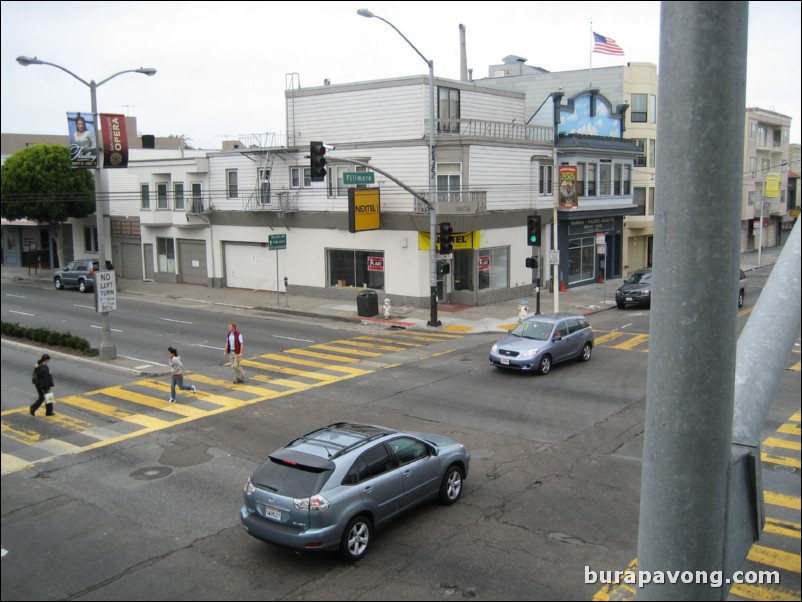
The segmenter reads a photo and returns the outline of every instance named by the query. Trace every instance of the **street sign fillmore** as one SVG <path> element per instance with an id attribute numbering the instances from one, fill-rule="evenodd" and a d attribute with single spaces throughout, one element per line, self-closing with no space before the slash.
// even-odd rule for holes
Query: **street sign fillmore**
<path id="1" fill-rule="evenodd" d="M 374 184 L 374 172 L 343 172 L 343 181 L 344 185 L 359 184 Z"/>
<path id="2" fill-rule="evenodd" d="M 274 235 L 268 235 L 268 250 L 279 250 L 286 249 L 286 234 L 278 234 Z"/>

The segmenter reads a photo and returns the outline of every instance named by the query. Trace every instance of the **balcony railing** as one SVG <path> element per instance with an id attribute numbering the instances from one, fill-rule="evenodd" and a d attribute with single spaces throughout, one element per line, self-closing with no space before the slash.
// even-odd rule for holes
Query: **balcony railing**
<path id="1" fill-rule="evenodd" d="M 299 190 L 295 189 L 278 191 L 263 189 L 252 193 L 244 204 L 244 210 L 249 211 L 270 211 L 284 213 L 297 211 Z"/>
<path id="2" fill-rule="evenodd" d="M 509 122 L 503 122 L 469 119 L 456 119 L 452 120 L 437 120 L 438 135 L 446 137 L 452 135 L 463 137 L 481 138 L 499 140 L 510 140 L 549 144 L 553 142 L 553 127 L 528 125 Z"/>
<path id="3" fill-rule="evenodd" d="M 437 207 L 438 215 L 473 215 L 487 212 L 487 191 L 475 191 L 444 191 L 436 193 Z M 415 197 L 415 213 L 421 213 L 428 214 L 429 210 L 428 205 L 419 199 Z M 428 190 L 419 194 L 429 200 Z"/>
<path id="4" fill-rule="evenodd" d="M 194 196 L 187 199 L 185 205 L 186 213 L 192 215 L 198 215 L 211 213 L 214 209 L 211 197 L 208 195 L 202 195 L 200 196 Z"/>

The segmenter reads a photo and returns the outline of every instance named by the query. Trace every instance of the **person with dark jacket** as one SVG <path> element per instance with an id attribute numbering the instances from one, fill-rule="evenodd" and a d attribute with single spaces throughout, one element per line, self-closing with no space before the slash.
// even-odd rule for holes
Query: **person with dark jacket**
<path id="1" fill-rule="evenodd" d="M 48 354 L 43 354 L 34 367 L 34 383 L 38 394 L 38 398 L 29 408 L 30 413 L 33 417 L 37 409 L 46 401 L 45 396 L 54 386 L 54 381 L 49 369 L 48 363 L 51 358 Z M 54 409 L 54 404 L 51 399 L 46 402 L 46 416 L 52 416 L 55 414 Z"/>

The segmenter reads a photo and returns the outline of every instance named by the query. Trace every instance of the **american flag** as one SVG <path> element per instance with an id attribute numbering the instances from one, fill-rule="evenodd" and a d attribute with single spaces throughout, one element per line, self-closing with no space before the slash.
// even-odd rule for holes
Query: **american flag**
<path id="1" fill-rule="evenodd" d="M 593 32 L 595 43 L 593 52 L 611 55 L 618 55 L 623 56 L 624 52 L 620 46 L 612 39 Z"/>

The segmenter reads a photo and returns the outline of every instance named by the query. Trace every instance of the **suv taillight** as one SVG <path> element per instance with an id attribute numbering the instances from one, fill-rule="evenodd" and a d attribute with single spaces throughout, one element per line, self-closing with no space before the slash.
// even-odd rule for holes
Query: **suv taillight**
<path id="1" fill-rule="evenodd" d="M 90 265 L 88 274 L 89 276 L 93 276 L 94 274 L 94 266 L 92 265 Z"/>

